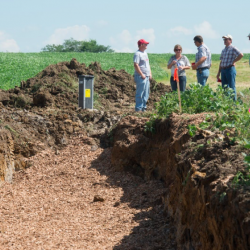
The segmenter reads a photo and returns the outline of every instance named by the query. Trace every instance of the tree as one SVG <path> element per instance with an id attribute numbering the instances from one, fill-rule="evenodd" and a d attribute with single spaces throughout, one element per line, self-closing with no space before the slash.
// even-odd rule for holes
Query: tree
<path id="1" fill-rule="evenodd" d="M 96 40 L 82 41 L 77 41 L 72 38 L 70 39 L 64 40 L 64 43 L 61 45 L 54 45 L 56 44 L 48 45 L 50 44 L 47 45 L 43 48 L 42 49 L 43 52 L 92 52 L 96 53 L 109 52 L 113 52 L 115 51 L 111 49 L 110 46 L 99 45 Z"/>

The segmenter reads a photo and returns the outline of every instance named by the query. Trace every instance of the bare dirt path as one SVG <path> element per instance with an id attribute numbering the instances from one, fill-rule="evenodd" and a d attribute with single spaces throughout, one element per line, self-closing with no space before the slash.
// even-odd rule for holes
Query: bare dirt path
<path id="1" fill-rule="evenodd" d="M 115 172 L 110 163 L 111 149 L 96 149 L 84 143 L 84 138 L 77 137 L 72 140 L 71 144 L 57 154 L 49 150 L 41 152 L 32 158 L 33 166 L 26 170 L 16 173 L 13 184 L 3 184 L 0 188 L 0 249 L 113 249 L 118 250 L 135 249 L 175 249 L 174 240 L 174 230 L 170 226 L 169 219 L 163 215 L 163 206 L 161 200 L 161 195 L 165 190 L 163 184 L 158 181 L 145 181 L 140 177 L 124 172 Z"/>

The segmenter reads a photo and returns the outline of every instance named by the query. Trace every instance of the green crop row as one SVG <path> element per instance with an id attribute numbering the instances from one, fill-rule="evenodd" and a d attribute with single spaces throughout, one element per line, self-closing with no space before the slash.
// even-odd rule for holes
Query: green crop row
<path id="1" fill-rule="evenodd" d="M 20 85 L 21 80 L 26 80 L 35 76 L 46 67 L 52 64 L 64 61 L 69 61 L 73 58 L 76 58 L 80 63 L 84 63 L 88 66 L 92 62 L 100 62 L 103 69 L 107 70 L 111 68 L 115 68 L 118 70 L 123 69 L 132 75 L 134 71 L 133 62 L 133 53 L 47 53 L 44 52 L 40 53 L 0 53 L 0 89 L 9 89 Z M 154 79 L 161 81 L 169 78 L 168 73 L 163 66 L 167 64 L 171 54 L 149 54 L 150 63 Z M 190 61 L 194 61 L 196 55 L 192 54 L 187 55 Z M 219 61 L 219 55 L 213 55 L 211 59 Z"/>

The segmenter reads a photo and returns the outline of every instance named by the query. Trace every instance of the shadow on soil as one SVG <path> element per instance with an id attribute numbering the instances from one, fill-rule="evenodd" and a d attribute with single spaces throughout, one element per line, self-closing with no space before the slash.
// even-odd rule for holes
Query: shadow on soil
<path id="1" fill-rule="evenodd" d="M 142 176 L 143 174 L 140 170 L 135 173 L 132 173 L 128 171 L 124 172 L 118 172 L 110 165 L 108 168 L 104 169 L 100 167 L 102 161 L 110 161 L 111 149 L 107 148 L 103 152 L 96 160 L 92 162 L 92 167 L 99 171 L 101 175 L 105 175 L 108 177 L 107 182 L 112 186 L 121 187 L 124 193 L 121 199 L 114 204 L 118 210 L 122 203 L 127 203 L 132 208 L 136 209 L 133 220 L 140 224 L 136 227 L 134 227 L 131 233 L 123 238 L 122 242 L 118 245 L 114 246 L 114 250 L 159 250 L 161 249 L 172 250 L 176 249 L 175 244 L 175 230 L 169 217 L 164 214 L 164 208 L 161 197 L 166 190 L 163 183 L 158 180 L 144 180 Z"/>

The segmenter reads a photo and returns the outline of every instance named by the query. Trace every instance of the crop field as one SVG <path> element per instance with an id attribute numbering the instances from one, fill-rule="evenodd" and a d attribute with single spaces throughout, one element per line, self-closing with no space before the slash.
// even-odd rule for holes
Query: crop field
<path id="1" fill-rule="evenodd" d="M 64 61 L 69 61 L 73 58 L 76 58 L 80 63 L 84 63 L 88 66 L 90 63 L 95 61 L 100 62 L 103 69 L 107 70 L 111 68 L 115 68 L 118 70 L 123 69 L 132 75 L 134 71 L 133 64 L 133 53 L 47 53 L 43 52 L 41 53 L 0 53 L 0 89 L 9 89 L 20 85 L 20 81 L 33 77 L 49 65 Z M 152 71 L 153 78 L 164 83 L 169 84 L 170 72 L 167 68 L 167 63 L 172 54 L 149 54 L 150 63 Z M 237 89 L 250 88 L 249 59 L 250 54 L 245 54 L 242 60 L 238 62 L 236 67 L 237 71 Z M 214 54 L 212 57 L 212 66 L 210 76 L 208 82 L 212 88 L 217 86 L 216 78 L 219 64 L 219 55 Z M 187 73 L 187 84 L 196 82 L 196 77 L 195 75 L 196 71 L 188 70 Z M 186 54 L 191 63 L 195 60 L 195 54 Z"/>

